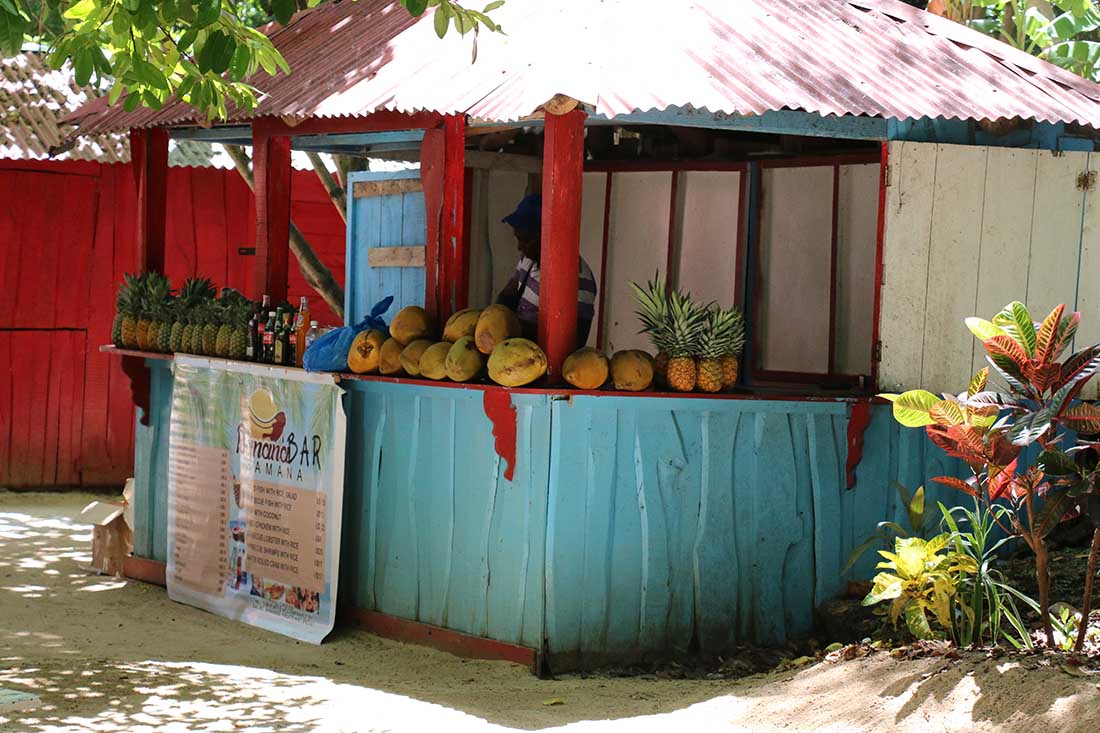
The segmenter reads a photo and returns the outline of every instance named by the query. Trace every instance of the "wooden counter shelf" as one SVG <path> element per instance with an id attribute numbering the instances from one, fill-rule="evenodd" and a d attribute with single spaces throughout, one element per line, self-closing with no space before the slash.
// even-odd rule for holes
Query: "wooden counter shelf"
<path id="1" fill-rule="evenodd" d="M 335 373 L 340 381 L 364 381 L 415 386 L 484 391 L 502 390 L 517 394 L 548 394 L 566 399 L 576 396 L 647 398 L 665 399 L 670 398 L 723 400 L 753 400 L 821 402 L 866 403 L 885 404 L 885 400 L 871 395 L 836 394 L 825 391 L 766 389 L 739 388 L 733 392 L 718 393 L 655 391 L 628 392 L 610 389 L 584 390 L 558 386 L 505 387 L 490 383 L 461 383 L 404 377 L 394 377 L 343 372 Z M 99 347 L 102 353 L 167 361 L 174 360 L 174 354 L 125 349 L 109 345 Z M 299 369 L 299 367 L 264 365 L 282 369 Z"/>

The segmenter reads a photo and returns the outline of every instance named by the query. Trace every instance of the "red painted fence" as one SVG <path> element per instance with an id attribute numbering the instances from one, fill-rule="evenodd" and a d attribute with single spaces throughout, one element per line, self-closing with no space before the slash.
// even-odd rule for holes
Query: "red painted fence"
<path id="1" fill-rule="evenodd" d="M 73 162 L 0 161 L 0 487 L 120 485 L 132 470 L 134 417 L 128 382 L 117 359 L 98 353 L 98 347 L 109 342 L 117 282 L 135 267 L 135 179 L 129 166 Z M 218 287 L 235 287 L 251 295 L 251 255 L 256 233 L 252 194 L 235 171 L 198 168 L 171 168 L 168 181 L 167 272 L 176 286 L 193 273 L 210 277 Z M 313 172 L 296 171 L 293 180 L 292 218 L 342 284 L 344 280 L 344 225 Z M 294 303 L 300 295 L 310 296 L 310 307 L 320 321 L 334 323 L 336 318 L 307 285 L 292 261 L 289 288 Z"/>

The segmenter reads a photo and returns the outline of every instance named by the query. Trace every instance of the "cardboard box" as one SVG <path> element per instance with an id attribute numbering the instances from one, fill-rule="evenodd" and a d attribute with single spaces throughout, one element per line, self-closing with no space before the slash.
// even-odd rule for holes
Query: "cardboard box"
<path id="1" fill-rule="evenodd" d="M 123 563 L 132 550 L 133 538 L 132 530 L 126 519 L 126 506 L 123 504 L 95 501 L 87 505 L 81 512 L 81 520 L 93 524 L 92 567 L 102 573 L 117 576 L 123 575 Z"/>

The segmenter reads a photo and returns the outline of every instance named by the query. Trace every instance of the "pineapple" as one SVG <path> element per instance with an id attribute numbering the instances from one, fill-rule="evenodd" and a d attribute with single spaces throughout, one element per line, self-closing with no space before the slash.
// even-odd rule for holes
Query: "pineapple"
<path id="1" fill-rule="evenodd" d="M 658 272 L 654 280 L 648 282 L 644 289 L 631 281 L 630 285 L 639 309 L 636 313 L 643 324 L 642 332 L 648 335 L 657 353 L 654 362 L 655 380 L 659 386 L 667 386 L 666 378 L 668 361 L 668 349 L 671 344 L 671 333 L 668 316 L 668 298 L 666 284 Z"/>
<path id="2" fill-rule="evenodd" d="M 201 335 L 201 353 L 208 356 L 217 356 L 216 346 L 217 336 L 222 308 L 214 301 L 210 301 L 207 306 L 204 312 L 205 319 L 203 323 Z"/>
<path id="3" fill-rule="evenodd" d="M 727 351 L 721 358 L 723 371 L 722 390 L 729 390 L 735 385 L 738 377 L 739 357 L 744 346 L 745 334 L 745 320 L 742 312 L 735 307 L 728 310 L 732 323 L 730 339 L 727 343 Z"/>
<path id="4" fill-rule="evenodd" d="M 697 379 L 697 370 L 695 355 L 699 353 L 701 341 L 706 331 L 707 321 L 707 309 L 692 301 L 689 296 L 674 290 L 669 297 L 668 321 L 670 332 L 667 352 L 669 357 L 666 377 L 669 387 L 676 391 L 689 392 L 695 388 Z"/>
<path id="5" fill-rule="evenodd" d="M 248 325 L 251 315 L 251 303 L 245 300 L 234 308 L 231 324 L 231 331 L 229 339 L 229 358 L 241 360 L 247 356 L 248 336 Z"/>
<path id="6" fill-rule="evenodd" d="M 158 352 L 167 353 L 171 351 L 170 344 L 171 330 L 174 324 L 173 312 L 175 308 L 175 298 L 170 297 L 167 301 L 159 306 L 156 311 L 156 319 L 154 323 L 154 328 L 156 332 L 155 348 Z"/>
<path id="7" fill-rule="evenodd" d="M 697 365 L 697 387 L 704 392 L 719 392 L 723 387 L 725 374 L 723 358 L 733 351 L 731 347 L 739 324 L 736 318 L 739 312 L 712 307 L 707 314 L 706 326 L 700 341 L 699 359 Z"/>
<path id="8" fill-rule="evenodd" d="M 150 340 L 150 327 L 153 322 L 156 309 L 166 302 L 171 293 L 170 284 L 167 277 L 160 273 L 146 273 L 145 287 L 142 291 L 142 298 L 138 313 L 138 320 L 136 329 L 139 348 L 146 351 L 152 350 L 155 346 L 156 333 L 154 331 Z"/>
<path id="9" fill-rule="evenodd" d="M 230 358 L 230 339 L 233 331 L 233 327 L 231 321 L 233 315 L 231 309 L 227 308 L 222 310 L 222 317 L 220 325 L 217 325 L 215 341 L 215 352 L 218 357 L 223 358 Z"/>
<path id="10" fill-rule="evenodd" d="M 180 326 L 179 348 L 172 350 L 184 353 L 201 354 L 201 334 L 200 317 L 203 306 L 214 298 L 215 291 L 209 278 L 188 278 L 180 292 L 178 300 L 179 306 L 179 316 L 176 324 Z M 198 339 L 194 338 L 197 332 Z"/>
<path id="11" fill-rule="evenodd" d="M 186 310 L 181 301 L 178 299 L 173 302 L 171 312 L 173 321 L 170 330 L 168 352 L 173 353 L 182 352 L 182 340 L 185 324 Z"/>
<path id="12" fill-rule="evenodd" d="M 119 348 L 134 348 L 136 344 L 136 320 L 134 316 L 134 310 L 137 294 L 137 287 L 140 276 L 127 273 L 124 276 L 124 283 L 120 286 L 116 299 L 116 314 L 112 324 L 112 343 Z"/>

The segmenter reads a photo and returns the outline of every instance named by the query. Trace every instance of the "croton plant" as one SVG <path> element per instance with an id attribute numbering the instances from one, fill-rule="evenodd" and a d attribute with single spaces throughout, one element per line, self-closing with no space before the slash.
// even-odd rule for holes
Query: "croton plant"
<path id="1" fill-rule="evenodd" d="M 1100 542 L 1100 442 L 1089 438 L 1100 432 L 1100 406 L 1078 399 L 1084 386 L 1100 369 L 1100 345 L 1090 345 L 1061 360 L 1074 341 L 1081 313 L 1066 314 L 1064 305 L 1059 305 L 1039 324 L 1022 303 L 1012 302 L 990 320 L 967 318 L 966 325 L 982 343 L 989 366 L 974 375 L 965 393 L 936 395 L 924 389 L 880 396 L 892 401 L 894 417 L 908 427 L 924 427 L 930 439 L 948 454 L 963 461 L 973 473 L 968 479 L 941 475 L 933 480 L 967 493 L 989 507 L 995 502 L 1012 509 L 995 516 L 1008 518 L 1004 531 L 1021 537 L 1035 554 L 1040 609 L 1049 646 L 1055 643 L 1049 614 L 1048 535 L 1062 519 L 1087 514 L 1095 529 L 1088 564 L 1085 594 L 1077 643 L 1078 651 L 1084 641 Z M 1023 460 L 1023 449 L 1038 443 L 1032 461 Z M 1003 389 L 992 385 L 991 373 L 1003 384 Z"/>

